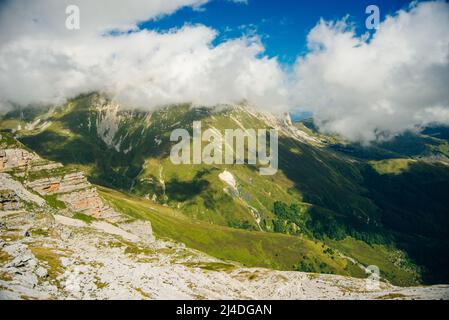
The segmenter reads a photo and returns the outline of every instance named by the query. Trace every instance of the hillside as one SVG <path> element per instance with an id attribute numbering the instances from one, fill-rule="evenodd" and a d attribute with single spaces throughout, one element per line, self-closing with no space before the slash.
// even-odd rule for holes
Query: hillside
<path id="1" fill-rule="evenodd" d="M 2 133 L 0 137 L 0 232 L 0 299 L 249 299 L 448 299 L 448 286 L 398 288 L 382 281 L 378 288 L 367 290 L 366 280 L 341 276 L 279 271 L 260 268 L 247 268 L 236 262 L 214 258 L 189 247 L 203 246 L 204 252 L 221 246 L 221 258 L 230 259 L 240 256 L 259 258 L 265 251 L 266 261 L 246 260 L 245 265 L 260 265 L 264 263 L 269 267 L 277 267 L 298 255 L 306 255 L 328 262 L 331 267 L 344 267 L 349 274 L 360 268 L 338 253 L 320 252 L 325 246 L 309 240 L 291 236 L 238 230 L 198 221 L 194 222 L 180 212 L 139 198 L 103 188 L 97 193 L 96 188 L 82 178 L 83 173 L 44 159 L 27 149 L 8 134 Z M 91 197 L 75 198 L 77 194 L 90 190 Z M 167 236 L 186 240 L 187 246 L 178 241 L 168 240 Z M 267 254 L 276 250 L 281 260 Z M 155 235 L 148 220 L 152 221 Z"/>
<path id="2" fill-rule="evenodd" d="M 380 267 L 382 276 L 395 284 L 406 285 L 421 283 L 445 283 L 449 282 L 448 239 L 446 232 L 449 222 L 448 208 L 449 172 L 447 165 L 447 140 L 432 136 L 407 134 L 389 143 L 369 147 L 347 144 L 339 138 L 319 134 L 310 123 L 292 123 L 288 116 L 279 118 L 258 112 L 247 106 L 222 106 L 214 109 L 192 108 L 188 105 L 171 106 L 148 112 L 124 109 L 97 93 L 77 98 L 58 108 L 20 110 L 5 115 L 0 123 L 3 129 L 13 129 L 21 142 L 41 156 L 85 171 L 90 182 L 109 188 L 101 191 L 125 211 L 151 205 L 166 210 L 179 211 L 179 217 L 169 223 L 157 215 L 147 216 L 162 235 L 184 242 L 191 247 L 225 259 L 229 259 L 253 266 L 271 267 L 275 269 L 361 275 L 357 272 L 345 270 L 345 265 L 326 258 L 318 248 L 329 246 L 367 266 L 375 263 Z M 279 170 L 275 176 L 259 176 L 255 166 L 217 165 L 175 166 L 169 159 L 171 131 L 176 128 L 191 129 L 193 120 L 201 120 L 204 128 L 214 128 L 219 131 L 241 128 L 275 128 L 279 130 Z M 253 237 L 267 243 L 249 254 L 235 250 L 251 242 Z M 115 193 L 110 188 L 133 196 L 131 204 L 114 198 Z M 189 232 L 194 226 L 203 226 L 204 234 L 215 234 L 215 238 L 205 240 L 201 232 Z M 227 250 L 218 250 L 223 244 L 220 238 L 234 238 Z M 230 177 L 236 184 L 230 183 L 223 176 Z M 206 231 L 209 227 L 217 232 Z"/>

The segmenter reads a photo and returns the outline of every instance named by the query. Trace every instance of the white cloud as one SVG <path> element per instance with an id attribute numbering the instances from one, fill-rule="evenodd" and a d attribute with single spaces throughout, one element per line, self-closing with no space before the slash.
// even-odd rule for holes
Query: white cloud
<path id="1" fill-rule="evenodd" d="M 246 4 L 246 6 L 249 2 L 249 0 L 228 0 L 228 1 L 240 4 Z"/>
<path id="2" fill-rule="evenodd" d="M 386 137 L 433 122 L 449 123 L 449 4 L 442 2 L 424 2 L 386 19 L 369 42 L 364 36 L 358 38 L 345 19 L 338 22 L 320 22 L 308 35 L 310 52 L 298 61 L 293 75 L 283 72 L 276 59 L 263 56 L 264 49 L 256 35 L 228 40 L 217 46 L 212 45 L 217 31 L 202 25 L 192 25 L 166 32 L 142 30 L 111 36 L 104 36 L 106 30 L 135 28 L 137 22 L 169 14 L 184 6 L 199 7 L 207 0 L 130 0 L 70 1 L 81 6 L 81 31 L 69 31 L 65 29 L 65 6 L 69 1 L 57 0 L 28 1 L 14 0 L 0 6 L 0 110 L 11 103 L 24 105 L 59 104 L 79 94 L 96 90 L 107 92 L 120 102 L 130 107 L 152 109 L 164 104 L 187 102 L 203 105 L 238 102 L 244 100 L 259 107 L 273 111 L 284 111 L 290 106 L 313 111 L 323 131 L 337 133 L 351 140 L 369 141 Z"/>
<path id="3" fill-rule="evenodd" d="M 201 5 L 205 0 L 159 0 L 126 2 L 126 11 L 122 1 L 107 1 L 107 14 L 100 19 L 96 19 L 99 8 L 97 1 L 78 1 L 81 13 L 81 32 L 65 30 L 64 7 L 57 1 L 46 0 L 30 7 L 20 1 L 16 1 L 3 11 L 3 16 L 10 17 L 0 35 L 7 40 L 0 46 L 0 96 L 4 105 L 8 102 L 25 105 L 32 104 L 58 104 L 81 93 L 95 90 L 108 92 L 116 99 L 128 106 L 151 109 L 164 104 L 187 102 L 204 105 L 214 105 L 220 103 L 233 103 L 245 100 L 262 107 L 286 108 L 286 92 L 283 84 L 284 76 L 275 60 L 258 56 L 264 51 L 257 38 L 246 37 L 227 41 L 215 47 L 210 44 L 216 36 L 216 31 L 201 25 L 189 26 L 163 33 L 145 30 L 139 30 L 114 36 L 104 36 L 104 30 L 135 25 L 136 21 L 160 16 L 184 5 Z M 29 19 L 25 21 L 11 19 L 19 8 Z M 32 21 L 36 16 L 41 20 L 34 26 Z M 16 27 L 20 29 L 11 36 Z"/>
<path id="4" fill-rule="evenodd" d="M 127 29 L 135 27 L 136 23 L 150 19 L 156 19 L 162 16 L 170 14 L 185 6 L 198 7 L 208 2 L 208 0 L 96 0 L 41 0 L 37 1 L 21 0 L 6 0 L 0 12 L 0 40 L 11 39 L 16 39 L 20 36 L 39 36 L 55 38 L 60 37 L 75 39 L 89 35 L 97 35 L 109 29 Z M 75 5 L 79 7 L 81 16 L 81 29 L 76 32 L 65 29 L 66 9 L 68 5 Z"/>
<path id="5" fill-rule="evenodd" d="M 356 36 L 351 26 L 344 20 L 337 22 L 328 22 L 322 21 L 308 34 L 308 42 L 311 52 L 296 63 L 297 88 L 293 95 L 293 101 L 302 108 L 311 109 L 319 121 L 320 128 L 325 131 L 337 133 L 351 140 L 370 141 L 391 136 L 409 129 L 414 129 L 432 122 L 449 123 L 449 4 L 441 1 L 419 3 L 407 11 L 401 11 L 396 15 L 388 18 L 383 22 L 371 41 Z"/>

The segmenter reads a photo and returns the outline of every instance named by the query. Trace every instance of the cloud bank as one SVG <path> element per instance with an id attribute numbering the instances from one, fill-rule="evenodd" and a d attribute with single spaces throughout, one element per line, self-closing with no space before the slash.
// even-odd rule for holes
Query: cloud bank
<path id="1" fill-rule="evenodd" d="M 68 2 L 47 0 L 43 1 L 33 1 L 31 7 L 29 1 L 13 0 L 2 11 L 0 28 L 2 43 L 0 50 L 0 96 L 4 106 L 11 103 L 23 105 L 36 104 L 58 104 L 81 93 L 95 90 L 109 93 L 119 102 L 131 107 L 150 109 L 167 104 L 189 102 L 202 105 L 214 105 L 218 103 L 234 103 L 246 100 L 261 107 L 287 109 L 287 101 L 283 75 L 275 59 L 260 56 L 264 49 L 257 37 L 245 37 L 228 41 L 217 46 L 211 44 L 217 35 L 215 30 L 202 25 L 192 25 L 166 32 L 160 32 L 136 29 L 136 22 L 165 15 L 184 6 L 197 6 L 204 4 L 205 0 L 97 1 L 77 0 L 69 3 L 79 5 L 81 16 L 81 28 L 78 32 L 65 29 L 65 7 Z M 115 34 L 106 33 L 113 29 Z M 122 32 L 130 29 L 134 32 Z"/>
<path id="2" fill-rule="evenodd" d="M 0 8 L 0 110 L 15 105 L 38 105 L 59 104 L 82 93 L 94 91 L 106 92 L 126 106 L 150 110 L 162 105 L 187 102 L 202 105 L 212 105 L 246 101 L 263 109 L 276 112 L 289 110 L 313 111 L 322 131 L 336 133 L 352 141 L 371 141 L 390 137 L 407 129 L 413 129 L 434 122 L 449 124 L 449 4 L 442 1 L 419 3 L 386 19 L 371 39 L 357 36 L 352 26 L 345 20 L 333 22 L 321 21 L 308 34 L 309 54 L 298 59 L 292 74 L 283 70 L 276 59 L 264 56 L 264 48 L 258 37 L 253 35 L 227 41 L 215 46 L 211 45 L 217 36 L 217 31 L 203 25 L 190 25 L 164 32 L 137 29 L 137 22 L 163 17 L 185 6 L 200 8 L 207 0 L 98 0 L 47 0 L 37 1 L 15 0 L 3 3 Z M 81 30 L 71 32 L 65 28 L 65 9 L 68 4 L 79 5 L 81 13 Z"/>
<path id="3" fill-rule="evenodd" d="M 388 138 L 405 130 L 413 130 L 433 122 L 449 124 L 449 4 L 444 2 L 423 2 L 412 6 L 408 11 L 401 11 L 396 15 L 388 18 L 382 23 L 372 39 L 367 40 L 365 36 L 357 37 L 353 27 L 344 20 L 336 22 L 321 21 L 308 35 L 309 54 L 298 60 L 295 71 L 296 81 L 296 89 L 294 93 L 294 101 L 298 106 L 312 110 L 321 129 L 327 132 L 337 133 L 350 140 L 369 141 Z"/>

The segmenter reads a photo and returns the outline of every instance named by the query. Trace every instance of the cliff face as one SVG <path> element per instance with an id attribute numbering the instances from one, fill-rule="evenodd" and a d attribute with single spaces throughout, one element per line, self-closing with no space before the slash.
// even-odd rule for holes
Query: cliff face
<path id="1" fill-rule="evenodd" d="M 19 199 L 17 195 L 14 191 L 10 190 L 0 190 L 0 210 L 15 210 L 19 209 Z"/>
<path id="2" fill-rule="evenodd" d="M 0 171 L 17 168 L 23 170 L 27 169 L 28 166 L 34 162 L 38 161 L 39 157 L 35 154 L 29 152 L 25 150 L 21 149 L 13 148 L 15 149 L 6 149 L 0 150 Z"/>
<path id="3" fill-rule="evenodd" d="M 13 178 L 15 177 L 20 179 L 28 189 L 32 190 L 41 196 L 55 196 L 57 200 L 63 202 L 68 209 L 74 212 L 79 212 L 96 218 L 109 220 L 115 222 L 119 221 L 121 216 L 105 203 L 99 196 L 95 187 L 90 184 L 82 172 L 65 168 L 62 164 L 45 160 L 35 154 L 21 148 L 10 148 L 6 149 L 0 149 L 0 172 Z M 19 208 L 19 201 L 16 200 L 17 196 L 13 192 L 3 189 L 0 199 L 1 208 Z"/>

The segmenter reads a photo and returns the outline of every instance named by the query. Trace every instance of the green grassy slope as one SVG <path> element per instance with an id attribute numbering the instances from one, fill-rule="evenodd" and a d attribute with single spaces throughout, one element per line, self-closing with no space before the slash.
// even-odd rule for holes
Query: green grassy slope
<path id="1" fill-rule="evenodd" d="M 309 271 L 350 275 L 358 277 L 365 277 L 364 272 L 358 267 L 347 260 L 335 254 L 330 254 L 325 252 L 328 247 L 322 242 L 310 240 L 306 238 L 280 234 L 241 230 L 208 223 L 187 217 L 177 210 L 155 204 L 151 201 L 123 194 L 113 190 L 100 187 L 99 191 L 103 198 L 122 212 L 136 218 L 150 220 L 157 236 L 173 239 L 184 243 L 188 246 L 222 259 L 235 261 L 250 267 L 266 267 L 283 270 L 295 270 L 301 262 L 311 267 Z"/>
<path id="2" fill-rule="evenodd" d="M 27 112 L 27 122 L 43 116 L 50 124 L 42 130 L 22 130 L 20 140 L 43 156 L 70 165 L 76 165 L 86 171 L 92 182 L 143 197 L 155 198 L 157 202 L 178 210 L 193 221 L 227 227 L 226 232 L 236 229 L 249 231 L 264 230 L 263 237 L 271 237 L 273 232 L 296 235 L 305 239 L 344 241 L 348 236 L 370 246 L 380 245 L 393 256 L 398 248 L 403 250 L 405 262 L 421 266 L 424 282 L 449 282 L 449 240 L 446 231 L 449 227 L 449 189 L 449 168 L 430 157 L 435 154 L 443 158 L 447 142 L 434 137 L 407 134 L 390 142 L 370 147 L 342 144 L 337 137 L 326 137 L 327 144 L 322 146 L 298 141 L 282 134 L 279 141 L 279 172 L 272 177 L 261 177 L 255 166 L 174 166 L 168 158 L 170 149 L 169 134 L 175 127 L 191 130 L 192 120 L 203 120 L 203 129 L 213 127 L 221 131 L 227 128 L 270 128 L 262 119 L 241 109 L 216 111 L 205 109 L 191 109 L 187 104 L 164 108 L 150 114 L 136 111 L 120 111 L 117 129 L 112 141 L 114 146 L 120 145 L 118 150 L 106 144 L 98 135 L 98 125 L 105 112 L 92 107 L 99 95 L 93 94 L 77 98 L 52 113 L 39 114 Z M 225 169 L 229 170 L 237 179 L 237 190 L 230 190 L 217 176 Z M 382 250 L 369 250 L 371 257 L 380 261 L 385 258 Z M 7 125 L 14 123 L 14 114 L 10 114 L 1 122 Z M 357 254 L 363 264 L 370 264 L 370 258 Z M 297 125 L 311 134 L 318 135 L 312 127 L 304 129 L 303 125 Z M 351 255 L 350 247 L 344 246 L 346 254 Z M 393 278 L 392 272 L 388 271 L 387 277 Z M 181 232 L 180 228 L 170 236 Z M 262 256 L 263 252 L 253 251 Z M 317 252 L 311 250 L 312 257 Z"/>
<path id="3" fill-rule="evenodd" d="M 267 232 L 241 230 L 217 225 L 190 218 L 177 210 L 156 204 L 151 201 L 125 194 L 99 186 L 99 191 L 102 197 L 120 211 L 132 217 L 151 221 L 155 234 L 160 237 L 169 238 L 184 243 L 188 246 L 224 260 L 235 261 L 249 267 L 265 267 L 283 270 L 295 270 L 322 273 L 330 273 L 364 278 L 366 275 L 362 269 L 337 252 L 354 257 L 357 261 L 365 266 L 374 264 L 380 267 L 382 277 L 397 285 L 411 285 L 419 283 L 419 275 L 416 269 L 399 250 L 381 245 L 370 246 L 363 242 L 349 238 L 339 241 L 328 239 L 323 241 L 311 240 L 306 237 L 293 236 Z"/>

